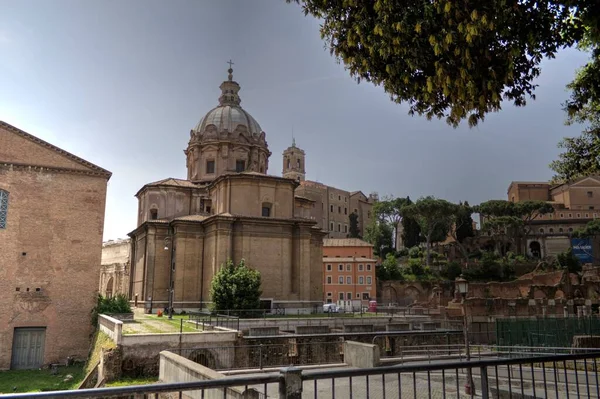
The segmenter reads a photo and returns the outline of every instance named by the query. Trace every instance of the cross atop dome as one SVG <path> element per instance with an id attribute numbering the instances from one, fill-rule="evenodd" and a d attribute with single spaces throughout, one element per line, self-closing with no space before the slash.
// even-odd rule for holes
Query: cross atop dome
<path id="1" fill-rule="evenodd" d="M 233 72 L 232 65 L 234 65 L 233 61 L 229 60 L 227 63 L 229 64 L 228 75 L 228 80 L 223 82 L 220 87 L 222 91 L 219 101 L 220 106 L 226 106 L 224 105 L 235 106 L 240 106 L 241 101 L 238 94 L 240 87 L 238 83 L 233 80 Z"/>
<path id="2" fill-rule="evenodd" d="M 234 64 L 231 59 L 227 62 L 229 64 L 228 75 L 228 80 L 231 81 L 233 80 L 232 71 L 233 73 L 232 65 L 234 65 Z"/>

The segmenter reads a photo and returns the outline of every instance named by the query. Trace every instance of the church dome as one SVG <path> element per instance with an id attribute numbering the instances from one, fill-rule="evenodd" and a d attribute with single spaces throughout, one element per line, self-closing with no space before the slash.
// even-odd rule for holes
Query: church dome
<path id="1" fill-rule="evenodd" d="M 208 126 L 214 125 L 218 132 L 228 131 L 233 132 L 240 126 L 245 127 L 250 135 L 259 135 L 262 131 L 261 127 L 255 119 L 246 111 L 240 105 L 241 101 L 238 94 L 240 87 L 238 83 L 233 81 L 232 70 L 230 67 L 229 71 L 228 80 L 223 82 L 220 87 L 222 92 L 219 98 L 219 105 L 208 112 L 199 122 L 191 132 L 196 133 L 203 134 Z"/>
<path id="2" fill-rule="evenodd" d="M 214 125 L 219 132 L 226 130 L 230 132 L 234 131 L 241 125 L 247 128 L 248 132 L 251 134 L 259 134 L 262 130 L 257 121 L 247 112 L 239 106 L 231 105 L 219 105 L 219 106 L 209 111 L 199 122 L 193 130 L 196 132 L 204 132 L 207 126 Z"/>

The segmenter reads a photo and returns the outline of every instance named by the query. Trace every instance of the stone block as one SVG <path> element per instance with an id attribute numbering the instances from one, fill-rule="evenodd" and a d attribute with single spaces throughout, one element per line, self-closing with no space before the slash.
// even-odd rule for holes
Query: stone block
<path id="1" fill-rule="evenodd" d="M 346 333 L 365 332 L 373 332 L 375 327 L 371 324 L 346 324 L 348 325 L 344 325 L 344 329 L 342 330 Z"/>
<path id="2" fill-rule="evenodd" d="M 299 326 L 295 326 L 295 333 L 298 334 L 326 334 L 330 333 L 330 327 L 326 325 L 303 325 L 305 326 L 297 325 Z"/>
<path id="3" fill-rule="evenodd" d="M 274 336 L 279 335 L 279 327 L 274 326 L 276 327 L 253 327 L 249 329 L 249 336 Z"/>
<path id="4" fill-rule="evenodd" d="M 411 324 L 409 323 L 392 323 L 386 325 L 386 331 L 407 331 L 411 330 Z"/>
<path id="5" fill-rule="evenodd" d="M 344 360 L 347 365 L 351 367 L 368 368 L 377 367 L 380 362 L 380 349 L 378 345 L 349 341 L 344 341 Z"/>

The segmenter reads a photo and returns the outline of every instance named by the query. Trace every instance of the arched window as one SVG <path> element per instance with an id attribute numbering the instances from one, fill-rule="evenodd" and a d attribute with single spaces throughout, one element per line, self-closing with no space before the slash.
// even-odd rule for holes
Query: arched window
<path id="1" fill-rule="evenodd" d="M 569 232 L 573 232 L 573 228 L 571 226 L 568 230 Z"/>
<path id="2" fill-rule="evenodd" d="M 549 231 L 549 233 L 552 233 L 550 234 L 554 233 L 554 229 L 552 228 L 550 228 Z"/>
<path id="3" fill-rule="evenodd" d="M 538 230 L 540 231 L 538 232 L 543 234 L 544 233 L 544 229 L 542 228 L 541 228 Z"/>
<path id="4" fill-rule="evenodd" d="M 0 191 L 0 229 L 5 229 L 6 227 L 7 222 L 8 204 L 8 198 L 9 194 L 7 191 L 1 190 Z"/>
<path id="5" fill-rule="evenodd" d="M 156 209 L 150 209 L 150 220 L 154 220 L 158 219 L 158 210 Z"/>
<path id="6" fill-rule="evenodd" d="M 563 228 L 559 228 L 559 233 L 563 233 Z"/>

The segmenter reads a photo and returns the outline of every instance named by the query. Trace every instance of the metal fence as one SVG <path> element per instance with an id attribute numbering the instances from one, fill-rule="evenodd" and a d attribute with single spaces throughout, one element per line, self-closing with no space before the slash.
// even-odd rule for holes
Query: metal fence
<path id="1" fill-rule="evenodd" d="M 343 363 L 343 341 L 338 340 L 317 342 L 303 342 L 299 339 L 289 338 L 286 343 L 226 346 L 203 348 L 189 348 L 172 351 L 195 362 L 216 370 L 247 369 L 259 369 L 275 367 Z"/>
<path id="2" fill-rule="evenodd" d="M 215 327 L 226 328 L 235 330 L 239 330 L 240 326 L 240 317 L 232 315 L 216 314 L 208 312 L 188 312 L 188 323 L 190 323 L 200 330 L 212 329 Z"/>
<path id="3" fill-rule="evenodd" d="M 598 379 L 598 363 L 600 352 L 579 354 L 540 356 L 511 359 L 478 360 L 467 362 L 444 362 L 391 366 L 363 369 L 340 368 L 336 369 L 303 371 L 299 369 L 288 368 L 276 373 L 257 374 L 202 381 L 68 391 L 16 394 L 0 396 L 4 399 L 29 398 L 33 399 L 76 398 L 139 398 L 141 394 L 148 398 L 156 397 L 167 398 L 186 397 L 209 398 L 247 398 L 251 397 L 289 399 L 312 398 L 318 399 L 353 398 L 466 398 L 470 397 L 493 398 L 600 398 L 600 385 Z"/>
<path id="4" fill-rule="evenodd" d="M 573 336 L 589 336 L 600 335 L 600 318 L 597 316 L 588 316 L 584 317 L 552 318 L 518 319 L 500 319 L 496 320 L 496 334 L 497 344 L 501 346 L 535 346 L 568 347 L 573 346 Z"/>

